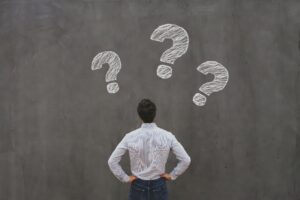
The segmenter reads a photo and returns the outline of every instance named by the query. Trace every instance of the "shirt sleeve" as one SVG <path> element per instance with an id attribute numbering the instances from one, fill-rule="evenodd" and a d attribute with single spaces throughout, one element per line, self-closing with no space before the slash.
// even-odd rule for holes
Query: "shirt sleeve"
<path id="1" fill-rule="evenodd" d="M 122 157 L 126 152 L 127 150 L 126 139 L 127 133 L 112 153 L 108 160 L 108 164 L 111 171 L 115 176 L 117 178 L 122 182 L 129 182 L 129 177 L 124 171 L 120 165 L 119 163 Z"/>
<path id="2" fill-rule="evenodd" d="M 178 161 L 179 161 L 176 166 L 171 172 L 170 175 L 171 175 L 171 179 L 174 180 L 180 175 L 187 169 L 191 162 L 191 158 L 190 157 L 187 153 L 184 148 L 179 142 L 173 134 L 173 136 L 171 148 L 172 151 L 175 155 Z"/>

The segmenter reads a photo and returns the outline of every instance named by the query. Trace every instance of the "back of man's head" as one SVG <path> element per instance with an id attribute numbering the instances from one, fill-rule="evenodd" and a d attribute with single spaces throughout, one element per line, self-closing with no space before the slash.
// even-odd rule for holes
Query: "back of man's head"
<path id="1" fill-rule="evenodd" d="M 156 113 L 156 106 L 151 100 L 147 99 L 142 99 L 139 103 L 137 109 L 138 114 L 140 118 L 141 118 L 144 123 L 152 123 L 155 117 Z"/>

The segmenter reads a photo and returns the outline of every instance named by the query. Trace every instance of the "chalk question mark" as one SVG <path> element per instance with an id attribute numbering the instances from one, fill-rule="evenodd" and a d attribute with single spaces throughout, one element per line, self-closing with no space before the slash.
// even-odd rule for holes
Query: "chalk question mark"
<path id="1" fill-rule="evenodd" d="M 208 96 L 213 93 L 216 92 L 220 91 L 224 89 L 227 83 L 229 78 L 229 74 L 226 68 L 221 64 L 215 61 L 206 61 L 197 67 L 197 70 L 202 73 L 206 75 L 209 73 L 214 75 L 214 80 L 211 82 L 206 83 L 201 86 L 199 90 Z M 193 98 L 193 102 L 198 106 L 204 106 L 206 102 L 207 98 L 206 97 L 200 93 L 196 93 Z"/>
<path id="2" fill-rule="evenodd" d="M 185 54 L 188 48 L 189 44 L 189 37 L 187 31 L 183 28 L 177 25 L 173 24 L 165 24 L 156 28 L 152 34 L 150 38 L 150 39 L 155 41 L 162 42 L 166 39 L 171 39 L 173 42 L 173 46 L 167 50 L 163 53 L 160 59 L 161 62 L 169 63 L 170 64 L 174 64 L 175 60 Z M 164 65 L 163 64 L 158 66 L 157 70 L 157 74 L 160 78 L 165 79 L 169 79 L 172 75 L 172 69 L 170 66 Z"/>
<path id="3" fill-rule="evenodd" d="M 115 52 L 111 51 L 105 51 L 98 54 L 94 57 L 91 65 L 91 69 L 94 70 L 101 69 L 105 63 L 109 65 L 109 68 L 106 74 L 106 79 L 105 77 L 106 82 L 110 82 L 112 83 L 107 84 L 107 89 L 108 93 L 117 93 L 119 90 L 119 86 L 117 82 L 111 82 L 112 81 L 116 81 L 117 79 L 117 75 L 121 69 L 121 61 L 119 57 Z"/>

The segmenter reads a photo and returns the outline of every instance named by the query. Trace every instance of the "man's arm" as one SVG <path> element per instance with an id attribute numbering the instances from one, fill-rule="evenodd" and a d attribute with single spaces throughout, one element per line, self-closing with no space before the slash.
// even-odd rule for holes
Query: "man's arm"
<path id="1" fill-rule="evenodd" d="M 171 171 L 170 176 L 171 174 L 171 179 L 174 180 L 180 175 L 187 169 L 191 162 L 191 158 L 190 157 L 187 153 L 184 148 L 178 141 L 174 135 L 173 138 L 171 148 L 172 152 L 174 153 L 176 157 L 179 161 L 177 164 L 177 166 Z"/>
<path id="2" fill-rule="evenodd" d="M 115 176 L 122 182 L 128 182 L 130 181 L 130 177 L 126 174 L 122 168 L 119 163 L 122 157 L 126 152 L 127 148 L 126 142 L 126 138 L 127 134 L 126 134 L 121 141 L 117 146 L 113 152 L 108 160 L 108 164 L 110 169 Z"/>

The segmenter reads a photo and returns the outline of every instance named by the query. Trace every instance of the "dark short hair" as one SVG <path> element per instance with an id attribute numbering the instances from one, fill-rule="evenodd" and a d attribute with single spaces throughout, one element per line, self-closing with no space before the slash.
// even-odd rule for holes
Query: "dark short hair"
<path id="1" fill-rule="evenodd" d="M 147 99 L 142 99 L 139 103 L 137 109 L 138 114 L 140 118 L 141 118 L 144 123 L 152 123 L 155 117 L 156 113 L 156 106 L 151 100 Z"/>

